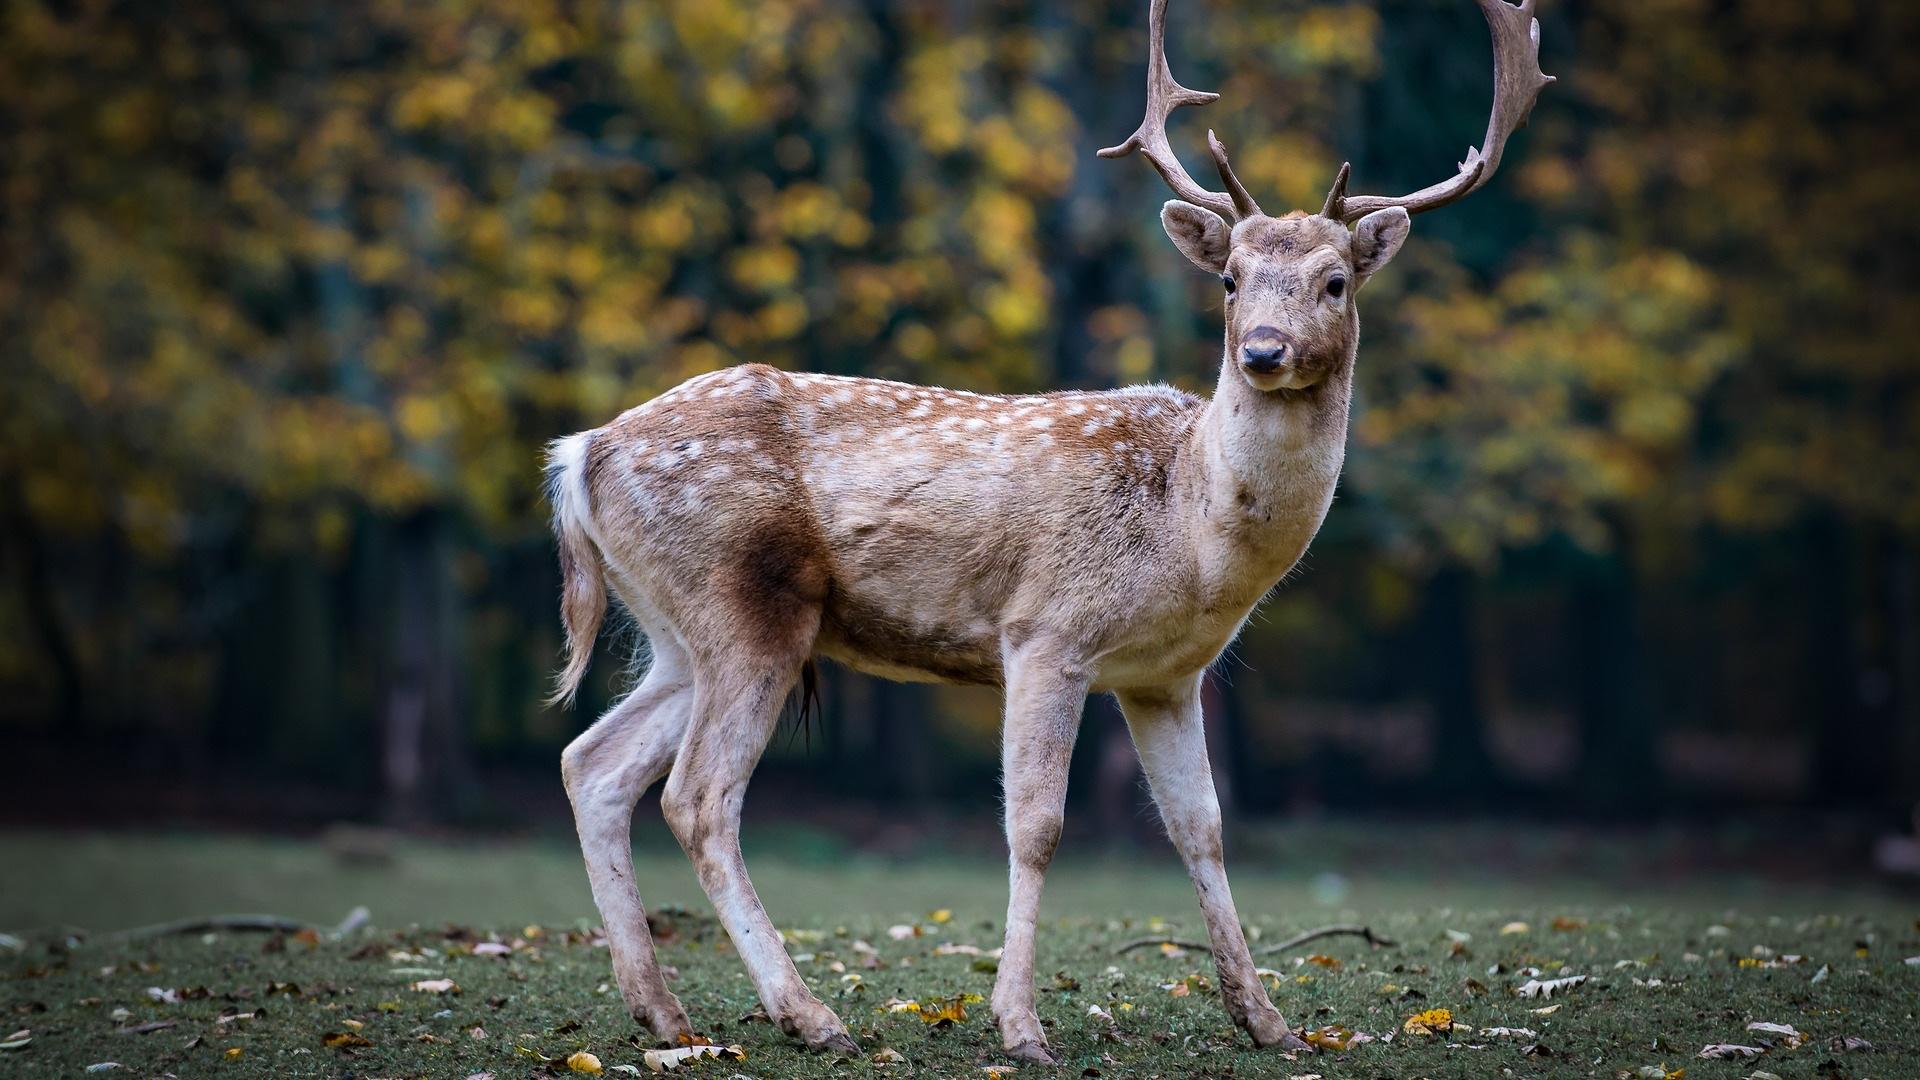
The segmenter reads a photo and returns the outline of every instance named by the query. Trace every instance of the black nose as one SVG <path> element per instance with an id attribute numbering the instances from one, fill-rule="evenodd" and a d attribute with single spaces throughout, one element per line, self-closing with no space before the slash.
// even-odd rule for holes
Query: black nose
<path id="1" fill-rule="evenodd" d="M 1288 343 L 1277 331 L 1269 327 L 1262 327 L 1255 330 L 1242 345 L 1243 365 L 1254 374 L 1272 374 L 1287 362 L 1289 351 Z"/>

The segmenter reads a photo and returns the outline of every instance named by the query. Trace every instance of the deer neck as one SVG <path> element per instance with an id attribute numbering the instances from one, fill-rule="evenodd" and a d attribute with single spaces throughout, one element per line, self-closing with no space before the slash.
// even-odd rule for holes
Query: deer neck
<path id="1" fill-rule="evenodd" d="M 1331 502 L 1343 460 L 1353 368 L 1350 362 L 1316 386 L 1303 391 L 1260 392 L 1247 384 L 1230 363 L 1224 365 L 1216 391 L 1186 450 L 1194 465 L 1189 495 L 1198 501 L 1196 545 L 1203 573 L 1228 602 L 1243 591 L 1257 599 L 1293 565 L 1317 531 Z"/>

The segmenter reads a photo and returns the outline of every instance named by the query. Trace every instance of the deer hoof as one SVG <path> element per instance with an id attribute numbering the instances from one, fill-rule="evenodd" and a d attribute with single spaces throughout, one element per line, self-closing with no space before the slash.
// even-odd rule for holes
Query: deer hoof
<path id="1" fill-rule="evenodd" d="M 862 1054 L 859 1046 L 846 1032 L 833 1032 L 816 1042 L 810 1042 L 810 1048 L 816 1051 L 847 1057 L 857 1057 Z"/>
<path id="2" fill-rule="evenodd" d="M 1286 1050 L 1307 1049 L 1308 1045 L 1292 1033 L 1279 1012 L 1270 1008 L 1263 1012 L 1250 1015 L 1244 1024 L 1255 1045 L 1262 1048 L 1276 1046 Z"/>
<path id="3" fill-rule="evenodd" d="M 1021 1062 L 1051 1066 L 1061 1065 L 1061 1060 L 1046 1043 L 1028 1040 L 1009 1047 L 1006 1051 L 1010 1057 Z"/>

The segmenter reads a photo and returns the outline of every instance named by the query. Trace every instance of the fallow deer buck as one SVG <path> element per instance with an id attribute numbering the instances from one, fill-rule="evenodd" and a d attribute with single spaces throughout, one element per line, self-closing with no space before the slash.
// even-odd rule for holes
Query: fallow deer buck
<path id="1" fill-rule="evenodd" d="M 1061 834 L 1069 758 L 1089 691 L 1118 696 L 1154 797 L 1198 893 L 1226 1009 L 1257 1045 L 1300 1045 L 1257 978 L 1222 865 L 1221 821 L 1203 735 L 1202 674 L 1309 544 L 1329 507 L 1342 463 L 1359 326 L 1354 298 L 1406 240 L 1411 215 L 1444 206 L 1485 185 L 1543 86 L 1533 5 L 1476 0 L 1493 34 L 1494 106 L 1485 139 L 1451 179 L 1400 198 L 1348 195 L 1345 166 L 1319 212 L 1266 216 L 1234 175 L 1218 139 L 1208 141 L 1226 192 L 1200 187 L 1171 152 L 1164 125 L 1173 109 L 1216 99 L 1176 83 L 1164 57 L 1165 0 L 1151 0 L 1146 118 L 1107 158 L 1141 151 L 1177 195 L 1160 213 L 1174 246 L 1225 287 L 1225 355 L 1210 401 L 1164 386 L 1026 396 L 979 394 L 746 365 L 697 377 L 599 428 L 555 441 L 547 470 L 564 582 L 562 612 L 570 654 L 555 697 L 570 700 L 586 670 L 611 587 L 650 642 L 652 664 L 639 685 L 563 752 L 563 772 L 619 986 L 633 1017 L 669 1041 L 692 1030 L 687 1013 L 663 980 L 633 876 L 629 832 L 637 799 L 664 776 L 663 809 L 773 1020 L 813 1048 L 858 1052 L 844 1025 L 804 984 L 749 880 L 739 844 L 741 807 L 750 776 L 803 669 L 819 656 L 884 678 L 1003 686 L 1005 825 L 1012 862 L 1004 947 L 991 1004 L 1007 1052 L 1022 1061 L 1056 1061 L 1034 1008 L 1034 934 L 1043 878 Z"/>

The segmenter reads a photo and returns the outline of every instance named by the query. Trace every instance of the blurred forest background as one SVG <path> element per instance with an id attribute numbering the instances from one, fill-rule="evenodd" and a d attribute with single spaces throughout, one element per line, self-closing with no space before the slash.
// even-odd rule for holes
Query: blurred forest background
<path id="1" fill-rule="evenodd" d="M 539 706 L 560 645 L 539 449 L 692 376 L 739 361 L 1012 392 L 1161 380 L 1205 390 L 1218 366 L 1219 286 L 1188 267 L 1159 231 L 1160 183 L 1142 161 L 1095 158 L 1139 123 L 1146 0 L 340 0 L 318 3 L 3 0 L 0 29 L 0 727 L 11 765 L 0 809 L 10 820 L 503 823 L 563 812 L 558 751 L 619 688 L 625 644 L 610 639 L 576 713 Z M 1232 805 L 1248 815 L 1333 810 L 1656 817 L 1818 807 L 1892 824 L 1920 798 L 1920 315 L 1916 302 L 1920 5 L 1829 0 L 1547 0 L 1542 65 L 1557 77 L 1486 192 L 1418 222 L 1407 250 L 1367 292 L 1355 427 L 1339 501 L 1303 568 L 1265 607 L 1213 681 L 1216 752 Z M 1486 29 L 1467 0 L 1175 0 L 1169 42 L 1175 73 L 1223 101 L 1176 117 L 1174 144 L 1196 168 L 1213 125 L 1266 205 L 1317 207 L 1341 160 L 1353 160 L 1355 189 L 1398 194 L 1442 178 L 1483 130 L 1491 92 Z M 883 685 L 831 672 L 822 723 L 775 743 L 760 781 L 836 805 L 992 813 L 998 701 L 986 692 Z M 1112 707 L 1096 700 L 1076 764 L 1076 814 L 1150 831 Z"/>

